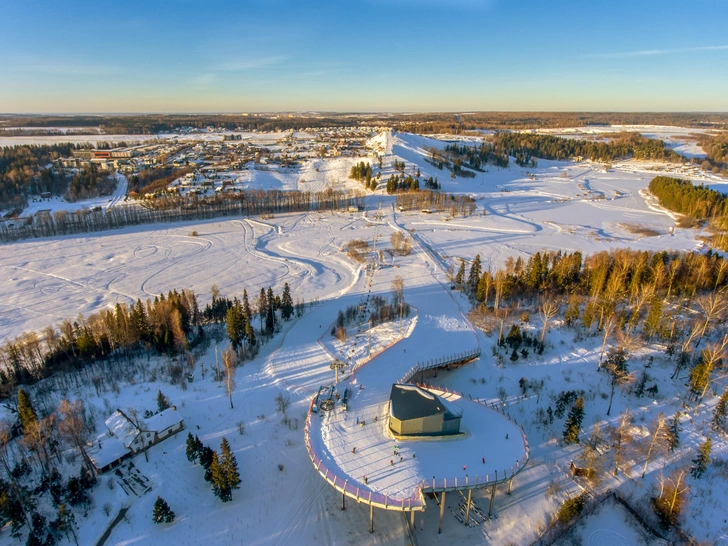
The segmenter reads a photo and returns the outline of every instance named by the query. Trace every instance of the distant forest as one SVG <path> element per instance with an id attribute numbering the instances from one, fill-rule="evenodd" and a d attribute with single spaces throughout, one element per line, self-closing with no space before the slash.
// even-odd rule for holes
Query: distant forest
<path id="1" fill-rule="evenodd" d="M 511 112 L 476 112 L 463 114 L 453 113 L 385 114 L 342 114 L 330 113 L 319 115 L 291 114 L 272 114 L 164 115 L 158 114 L 119 116 L 10 116 L 3 118 L 9 127 L 100 127 L 105 133 L 150 134 L 167 131 L 183 126 L 202 128 L 210 126 L 232 129 L 268 131 L 323 127 L 394 126 L 400 130 L 421 133 L 452 133 L 459 134 L 469 131 L 488 129 L 516 130 L 567 127 L 590 125 L 669 125 L 721 129 L 728 129 L 728 114 L 696 113 L 647 113 Z"/>
<path id="2" fill-rule="evenodd" d="M 681 161 L 685 159 L 673 150 L 666 147 L 663 141 L 642 136 L 636 133 L 627 132 L 619 133 L 610 138 L 609 142 L 597 142 L 586 140 L 570 139 L 548 135 L 524 133 L 498 132 L 492 139 L 495 150 L 517 158 L 520 153 L 528 162 L 528 158 L 535 157 L 554 160 L 566 160 L 577 156 L 594 161 L 610 161 L 627 158 L 660 160 L 665 161 Z"/>

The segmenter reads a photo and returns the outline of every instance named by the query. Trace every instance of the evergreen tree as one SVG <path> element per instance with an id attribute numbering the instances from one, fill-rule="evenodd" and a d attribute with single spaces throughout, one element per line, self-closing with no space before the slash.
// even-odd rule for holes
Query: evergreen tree
<path id="1" fill-rule="evenodd" d="M 242 306 L 237 298 L 234 298 L 233 305 L 228 310 L 226 314 L 226 325 L 228 336 L 233 347 L 236 351 L 239 349 L 244 337 L 245 327 L 245 318 L 244 318 Z"/>
<path id="2" fill-rule="evenodd" d="M 584 416 L 584 402 L 583 397 L 580 396 L 576 401 L 569 413 L 567 418 L 563 435 L 564 441 L 567 444 L 579 443 L 579 436 L 583 418 Z"/>
<path id="3" fill-rule="evenodd" d="M 158 390 L 157 399 L 157 407 L 159 412 L 163 411 L 170 408 L 171 406 L 170 400 L 163 394 L 161 390 Z"/>
<path id="4" fill-rule="evenodd" d="M 221 459 L 220 464 L 225 476 L 226 484 L 231 491 L 234 489 L 239 489 L 241 481 L 238 469 L 238 465 L 234 454 L 231 450 L 227 439 L 223 436 L 221 443 Z"/>
<path id="5" fill-rule="evenodd" d="M 266 330 L 270 333 L 274 332 L 275 324 L 275 298 L 271 287 L 269 287 L 267 292 L 267 296 L 268 306 L 266 318 Z"/>
<path id="6" fill-rule="evenodd" d="M 218 459 L 217 453 L 213 452 L 211 464 L 210 468 L 212 489 L 215 496 L 219 498 L 224 502 L 232 501 L 232 490 L 228 487 L 225 473 Z"/>
<path id="7" fill-rule="evenodd" d="M 476 255 L 471 265 L 468 277 L 468 286 L 471 292 L 475 293 L 479 281 L 481 277 L 482 271 L 482 267 L 480 254 L 476 254 Z"/>
<path id="8" fill-rule="evenodd" d="M 208 446 L 203 446 L 199 452 L 199 460 L 201 465 L 205 470 L 204 479 L 209 482 L 212 480 L 212 474 L 211 467 L 213 459 L 215 452 Z"/>
<path id="9" fill-rule="evenodd" d="M 153 514 L 152 519 L 155 524 L 166 523 L 170 523 L 174 521 L 176 515 L 171 509 L 166 501 L 162 497 L 158 496 L 154 504 L 153 510 Z"/>
<path id="10" fill-rule="evenodd" d="M 251 322 L 247 320 L 246 325 L 245 336 L 250 347 L 254 347 L 256 344 L 256 338 L 254 329 Z"/>
<path id="11" fill-rule="evenodd" d="M 196 443 L 194 438 L 190 432 L 188 432 L 188 436 L 186 442 L 186 456 L 189 462 L 196 462 L 198 458 L 198 452 Z"/>
<path id="12" fill-rule="evenodd" d="M 726 387 L 715 408 L 714 412 L 713 421 L 712 425 L 714 430 L 721 430 L 725 427 L 726 421 L 726 415 L 728 407 L 728 387 Z"/>
<path id="13" fill-rule="evenodd" d="M 31 522 L 31 528 L 26 543 L 27 546 L 44 546 L 48 544 L 54 544 L 53 536 L 47 531 L 46 518 L 37 512 L 32 515 Z"/>
<path id="14" fill-rule="evenodd" d="M 260 293 L 258 299 L 258 311 L 260 319 L 260 331 L 263 332 L 263 320 L 267 317 L 268 311 L 268 301 L 265 290 L 264 288 L 261 288 Z"/>
<path id="15" fill-rule="evenodd" d="M 464 260 L 461 260 L 459 268 L 457 273 L 455 277 L 455 282 L 458 288 L 461 289 L 465 280 L 465 264 Z"/>
<path id="16" fill-rule="evenodd" d="M 293 313 L 294 308 L 289 286 L 287 282 L 284 285 L 281 304 L 281 315 L 284 320 L 289 320 Z"/>
<path id="17" fill-rule="evenodd" d="M 694 478 L 699 479 L 706 470 L 710 462 L 712 443 L 710 436 L 698 449 L 697 457 L 692 461 L 693 465 L 690 472 Z"/>
<path id="18" fill-rule="evenodd" d="M 681 412 L 677 411 L 670 421 L 668 427 L 669 436 L 668 441 L 668 449 L 672 452 L 679 446 L 680 442 L 680 436 L 681 426 L 680 422 Z"/>
<path id="19" fill-rule="evenodd" d="M 30 426 L 38 422 L 37 414 L 32 404 L 32 402 L 28 394 L 22 389 L 18 389 L 18 414 L 21 425 L 24 432 L 28 431 Z"/>
<path id="20" fill-rule="evenodd" d="M 247 324 L 250 322 L 252 315 L 251 309 L 248 297 L 247 291 L 244 287 L 243 294 L 243 299 L 242 304 L 243 314 Z"/>

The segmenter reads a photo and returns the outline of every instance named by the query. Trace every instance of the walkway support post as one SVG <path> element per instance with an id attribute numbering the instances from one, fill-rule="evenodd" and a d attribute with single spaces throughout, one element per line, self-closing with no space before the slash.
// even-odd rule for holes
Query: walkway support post
<path id="1" fill-rule="evenodd" d="M 415 525 L 415 512 L 416 511 L 412 510 L 410 512 L 410 525 L 413 533 L 414 533 Z"/>
<path id="2" fill-rule="evenodd" d="M 492 516 L 495 496 L 496 490 L 496 484 L 494 483 L 492 487 L 490 500 L 489 511 L 489 517 Z"/>
<path id="3" fill-rule="evenodd" d="M 440 508 L 439 523 L 438 534 L 442 533 L 443 520 L 445 503 L 446 493 L 445 491 L 442 491 L 440 501 Z"/>
<path id="4" fill-rule="evenodd" d="M 373 520 L 373 506 L 371 503 L 371 499 L 370 501 L 370 521 L 369 532 L 372 533 L 373 533 L 374 529 Z"/>
<path id="5" fill-rule="evenodd" d="M 509 485 L 507 493 L 508 494 L 510 495 L 512 490 L 513 477 L 511 477 L 511 479 L 509 481 Z"/>
<path id="6" fill-rule="evenodd" d="M 342 505 L 341 509 L 343 512 L 346 508 L 346 496 L 345 492 L 342 492 Z"/>
<path id="7" fill-rule="evenodd" d="M 472 489 L 469 489 L 468 492 L 467 502 L 466 507 L 465 526 L 469 526 L 469 518 L 471 506 L 471 501 Z"/>

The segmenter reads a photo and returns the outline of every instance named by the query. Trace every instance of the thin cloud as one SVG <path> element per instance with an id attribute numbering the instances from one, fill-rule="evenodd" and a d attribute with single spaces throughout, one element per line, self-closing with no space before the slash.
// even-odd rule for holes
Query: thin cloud
<path id="1" fill-rule="evenodd" d="M 584 57 L 593 58 L 621 58 L 640 57 L 657 56 L 677 54 L 688 53 L 694 53 L 708 51 L 717 51 L 728 50 L 728 45 L 719 45 L 715 46 L 711 46 L 665 49 L 639 50 L 627 52 L 621 52 L 597 54 L 584 55 Z"/>
<path id="2" fill-rule="evenodd" d="M 238 72 L 258 69 L 282 63 L 287 60 L 287 57 L 281 56 L 245 59 L 226 61 L 215 66 L 214 70 L 226 72 Z"/>

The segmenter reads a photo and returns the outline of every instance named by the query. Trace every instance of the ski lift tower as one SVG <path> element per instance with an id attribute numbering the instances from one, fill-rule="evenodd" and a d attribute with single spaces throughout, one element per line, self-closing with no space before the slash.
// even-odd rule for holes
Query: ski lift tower
<path id="1" fill-rule="evenodd" d="M 330 363 L 330 369 L 336 370 L 335 371 L 335 383 L 338 384 L 339 380 L 339 370 L 344 367 L 344 363 L 338 359 L 336 359 Z"/>

